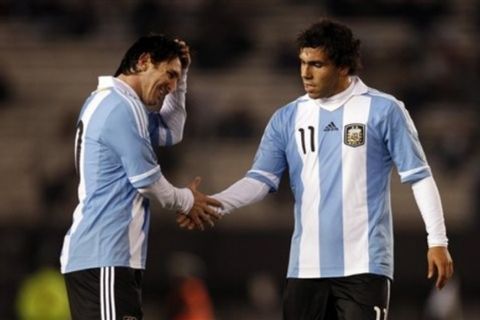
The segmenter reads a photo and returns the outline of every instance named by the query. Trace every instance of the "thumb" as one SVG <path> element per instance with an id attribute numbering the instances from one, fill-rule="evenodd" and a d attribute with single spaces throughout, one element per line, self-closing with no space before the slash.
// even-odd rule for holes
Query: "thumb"
<path id="1" fill-rule="evenodd" d="M 190 187 L 191 189 L 196 191 L 196 190 L 200 184 L 201 182 L 201 177 L 197 176 L 198 177 L 195 177 L 193 181 L 190 183 Z"/>

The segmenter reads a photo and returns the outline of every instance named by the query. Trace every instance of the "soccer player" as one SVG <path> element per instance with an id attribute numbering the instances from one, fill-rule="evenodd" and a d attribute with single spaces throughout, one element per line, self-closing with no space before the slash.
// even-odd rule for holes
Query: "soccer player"
<path id="1" fill-rule="evenodd" d="M 201 230 L 205 223 L 213 225 L 213 221 L 219 217 L 213 208 L 220 204 L 198 191 L 199 177 L 186 188 L 175 188 L 161 173 L 152 145 L 170 145 L 181 141 L 186 115 L 185 102 L 187 71 L 191 61 L 188 47 L 185 42 L 160 35 L 141 37 L 128 49 L 114 77 L 110 76 L 100 76 L 98 87 L 87 99 L 79 115 L 75 147 L 76 166 L 80 179 L 78 190 L 79 202 L 73 214 L 73 223 L 64 240 L 61 258 L 61 270 L 65 277 L 72 319 L 87 320 L 142 319 L 141 298 L 141 285 L 147 250 L 147 242 L 150 216 L 148 199 L 156 199 L 165 208 L 186 212 Z"/>
<path id="2" fill-rule="evenodd" d="M 305 30 L 297 39 L 301 74 L 306 94 L 276 111 L 268 123 L 258 149 L 252 169 L 244 177 L 222 192 L 212 196 L 223 204 L 223 214 L 265 198 L 268 192 L 277 190 L 283 172 L 288 168 L 291 186 L 295 201 L 294 208 L 295 225 L 291 245 L 283 311 L 285 320 L 313 319 L 372 320 L 387 320 L 390 286 L 393 276 L 393 237 L 390 201 L 390 176 L 393 165 L 397 167 L 402 183 L 410 183 L 428 233 L 428 279 L 437 274 L 436 286 L 441 289 L 453 274 L 453 264 L 447 246 L 448 242 L 439 192 L 419 141 L 417 131 L 403 103 L 392 96 L 369 87 L 356 75 L 359 65 L 359 42 L 347 26 L 325 19 Z M 177 221 L 181 227 L 196 228 L 189 216 L 179 216 Z"/>

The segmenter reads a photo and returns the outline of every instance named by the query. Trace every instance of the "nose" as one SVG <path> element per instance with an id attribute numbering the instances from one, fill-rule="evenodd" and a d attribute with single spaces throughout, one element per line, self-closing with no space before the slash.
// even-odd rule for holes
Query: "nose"
<path id="1" fill-rule="evenodd" d="M 312 76 L 310 68 L 308 65 L 302 65 L 301 68 L 301 77 L 305 79 L 311 79 Z"/>
<path id="2" fill-rule="evenodd" d="M 168 86 L 168 92 L 170 93 L 176 90 L 177 86 L 177 81 L 178 83 L 177 79 L 173 79 L 169 81 Z"/>

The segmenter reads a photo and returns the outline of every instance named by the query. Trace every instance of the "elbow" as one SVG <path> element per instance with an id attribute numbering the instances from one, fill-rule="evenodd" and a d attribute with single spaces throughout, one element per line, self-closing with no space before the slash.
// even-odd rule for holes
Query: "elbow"
<path id="1" fill-rule="evenodd" d="M 178 134 L 172 135 L 171 145 L 175 145 L 179 143 L 183 140 L 183 132 L 179 132 Z"/>

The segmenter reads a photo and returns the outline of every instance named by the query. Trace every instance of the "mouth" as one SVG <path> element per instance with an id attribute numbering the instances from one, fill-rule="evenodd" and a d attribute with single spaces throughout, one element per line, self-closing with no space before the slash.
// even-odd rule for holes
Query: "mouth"
<path id="1" fill-rule="evenodd" d="M 157 99 L 160 101 L 162 101 L 168 93 L 168 90 L 166 88 L 162 88 L 157 91 L 158 92 L 157 95 Z"/>

